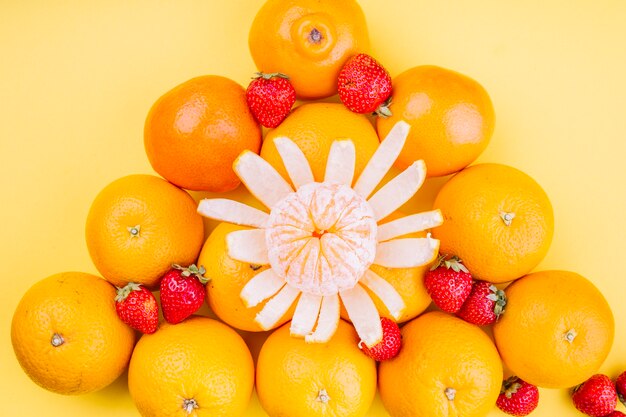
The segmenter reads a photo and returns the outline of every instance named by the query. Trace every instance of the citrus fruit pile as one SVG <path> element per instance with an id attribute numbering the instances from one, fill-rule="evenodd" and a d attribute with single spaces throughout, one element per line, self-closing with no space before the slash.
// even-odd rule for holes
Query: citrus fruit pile
<path id="1" fill-rule="evenodd" d="M 555 221 L 549 198 L 539 184 L 519 169 L 497 163 L 472 164 L 488 145 L 496 123 L 493 106 L 486 89 L 470 77 L 438 66 L 415 66 L 393 78 L 372 55 L 364 14 L 355 0 L 267 0 L 250 27 L 249 48 L 258 71 L 246 89 L 224 76 L 202 75 L 164 92 L 147 114 L 144 132 L 145 153 L 157 175 L 130 175 L 113 181 L 97 194 L 86 220 L 85 234 L 88 251 L 102 278 L 79 272 L 65 272 L 43 279 L 25 293 L 14 314 L 11 335 L 16 357 L 26 373 L 43 388 L 63 394 L 80 394 L 104 388 L 128 369 L 128 390 L 141 416 L 242 416 L 256 387 L 260 403 L 269 416 L 365 416 L 377 392 L 390 416 L 484 416 L 496 407 L 512 415 L 528 415 L 538 406 L 539 388 L 574 388 L 573 404 L 586 414 L 603 416 L 613 412 L 626 383 L 595 375 L 607 356 L 614 338 L 614 319 L 609 305 L 591 281 L 570 270 L 533 271 L 549 251 Z M 427 180 L 450 175 L 429 210 L 412 214 L 405 209 Z M 239 331 L 267 333 L 256 363 Z M 198 314 L 206 301 L 216 319 Z"/>

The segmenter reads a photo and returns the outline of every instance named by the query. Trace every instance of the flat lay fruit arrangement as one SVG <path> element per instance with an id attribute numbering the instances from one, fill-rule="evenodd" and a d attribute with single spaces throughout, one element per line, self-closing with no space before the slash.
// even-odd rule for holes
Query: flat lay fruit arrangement
<path id="1" fill-rule="evenodd" d="M 247 416 L 253 402 L 269 417 L 330 416 L 459 417 L 542 415 L 542 396 L 559 395 L 562 415 L 618 416 L 626 404 L 626 354 L 606 367 L 617 341 L 624 337 L 617 308 L 592 271 L 577 268 L 583 251 L 544 266 L 558 234 L 561 212 L 578 208 L 553 205 L 549 189 L 525 170 L 502 161 L 481 159 L 494 137 L 500 109 L 482 80 L 443 64 L 399 59 L 391 65 L 367 25 L 378 17 L 367 15 L 357 0 L 266 0 L 257 7 L 245 31 L 251 63 L 247 85 L 224 73 L 198 73 L 175 82 L 150 99 L 142 120 L 143 136 L 128 139 L 140 143 L 148 173 L 128 172 L 87 191 L 90 201 L 84 217 L 76 220 L 84 229 L 84 250 L 97 274 L 66 269 L 32 280 L 11 312 L 10 339 L 15 361 L 34 384 L 52 393 L 70 395 L 104 393 L 120 382 L 140 416 Z M 617 259 L 593 259 L 599 262 L 619 264 Z"/>

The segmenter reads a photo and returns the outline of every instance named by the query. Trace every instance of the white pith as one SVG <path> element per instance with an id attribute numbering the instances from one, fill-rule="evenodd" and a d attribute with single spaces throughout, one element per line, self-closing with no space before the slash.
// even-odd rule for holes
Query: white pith
<path id="1" fill-rule="evenodd" d="M 399 319 L 405 307 L 403 299 L 392 285 L 369 269 L 372 264 L 393 268 L 410 268 L 430 263 L 438 253 L 439 242 L 429 236 L 422 238 L 397 238 L 405 235 L 438 226 L 444 221 L 438 210 L 412 215 L 378 226 L 377 222 L 396 210 L 415 194 L 424 182 L 426 171 L 423 161 L 417 161 L 378 190 L 374 192 L 399 155 L 409 130 L 409 124 L 398 122 L 383 141 L 358 178 L 354 179 L 356 154 L 353 142 L 347 138 L 332 143 L 323 182 L 315 182 L 306 157 L 294 142 L 285 137 L 274 138 L 274 142 L 289 175 L 289 183 L 266 161 L 250 151 L 242 153 L 232 167 L 251 193 L 269 209 L 269 213 L 236 202 L 223 199 L 206 199 L 200 202 L 198 212 L 206 217 L 251 227 L 253 229 L 231 232 L 226 239 L 228 254 L 234 259 L 253 264 L 270 266 L 248 282 L 241 291 L 242 301 L 250 308 L 265 302 L 255 319 L 263 329 L 272 329 L 298 300 L 291 324 L 291 334 L 311 342 L 326 342 L 332 337 L 338 325 L 342 303 L 361 340 L 370 347 L 382 340 L 382 330 L 378 311 L 367 290 L 376 295 L 395 319 Z"/>

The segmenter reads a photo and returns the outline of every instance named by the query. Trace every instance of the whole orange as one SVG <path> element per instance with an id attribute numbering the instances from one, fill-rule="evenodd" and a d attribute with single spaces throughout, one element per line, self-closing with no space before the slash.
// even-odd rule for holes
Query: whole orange
<path id="1" fill-rule="evenodd" d="M 228 256 L 226 245 L 226 235 L 231 232 L 246 229 L 246 227 L 234 225 L 229 223 L 220 223 L 212 232 L 207 239 L 198 258 L 198 264 L 206 267 L 206 276 L 211 278 L 207 285 L 207 301 L 213 312 L 223 321 L 233 327 L 247 331 L 259 331 L 263 330 L 254 319 L 266 303 L 265 301 L 254 307 L 247 307 L 242 300 L 240 294 L 243 288 L 253 277 L 267 268 L 235 260 Z M 293 315 L 295 308 L 295 303 L 276 325 L 276 327 L 288 321 Z"/>
<path id="2" fill-rule="evenodd" d="M 516 281 L 506 288 L 507 303 L 505 312 L 493 328 L 496 344 L 504 362 L 515 374 L 524 380 L 535 385 L 548 388 L 568 388 L 583 382 L 597 372 L 609 353 L 614 338 L 614 317 L 608 304 L 601 292 L 588 280 L 575 272 L 551 270 L 532 273 Z"/>
<path id="3" fill-rule="evenodd" d="M 258 12 L 252 24 L 249 35 L 249 46 L 252 57 L 258 69 L 266 73 L 280 72 L 288 75 L 299 97 L 308 99 L 327 97 L 337 93 L 337 79 L 341 68 L 350 56 L 369 52 L 369 39 L 364 14 L 355 0 L 268 0 Z"/>
<path id="4" fill-rule="evenodd" d="M 501 387 L 503 371 L 499 355 L 492 341 L 481 329 L 460 319 L 442 312 L 431 312 L 420 316 L 402 327 L 402 347 L 398 356 L 391 360 L 381 362 L 379 369 L 379 390 L 384 406 L 392 417 L 417 417 L 448 416 L 481 417 L 493 409 Z"/>
<path id="5" fill-rule="evenodd" d="M 212 75 L 190 79 L 167 92 L 154 103 L 146 119 L 144 130 L 144 139 L 145 151 L 152 166 L 157 173 L 176 185 L 185 189 L 220 192 L 235 189 L 240 182 L 232 169 L 232 163 L 243 150 L 250 150 L 258 154 L 261 142 L 261 129 L 248 108 L 243 87 L 228 78 Z"/>
<path id="6" fill-rule="evenodd" d="M 254 367 L 251 355 L 243 339 L 234 330 L 219 322 L 205 317 L 194 316 L 176 325 L 165 323 L 154 333 L 143 335 L 135 347 L 129 367 L 128 382 L 130 394 L 140 414 L 145 417 L 178 416 L 219 417 L 237 417 L 242 416 L 250 400 L 254 381 Z"/>
<path id="7" fill-rule="evenodd" d="M 299 106 L 276 128 L 268 132 L 264 140 L 260 155 L 270 163 L 284 178 L 289 180 L 285 167 L 273 141 L 275 137 L 285 136 L 293 140 L 303 152 L 311 167 L 315 180 L 319 182 L 323 181 L 329 152 L 334 140 L 348 138 L 353 140 L 356 150 L 355 181 L 376 150 L 379 144 L 378 136 L 371 124 L 365 116 L 351 112 L 341 104 L 331 103 L 312 103 Z"/>
<path id="8" fill-rule="evenodd" d="M 554 219 L 552 207 L 547 195 L 538 183 L 522 171 L 506 165 L 498 164 L 478 164 L 465 169 L 454 176 L 442 187 L 434 201 L 434 207 L 441 209 L 444 219 L 443 225 L 433 229 L 433 237 L 440 240 L 440 253 L 458 256 L 474 276 L 480 279 L 496 283 L 506 282 L 518 278 L 531 271 L 545 256 L 550 246 L 554 229 Z"/>
<path id="9" fill-rule="evenodd" d="M 478 82 L 460 73 L 435 66 L 416 66 L 402 73 L 393 79 L 393 93 L 390 108 L 393 116 L 377 118 L 377 127 L 380 138 L 384 137 L 397 121 L 404 120 L 412 126 L 405 145 L 396 163 L 398 167 L 405 168 L 416 160 L 422 159 L 426 162 L 428 176 L 433 177 L 446 175 L 459 171 L 475 160 L 487 146 L 494 130 L 495 120 L 493 105 L 487 92 Z"/>
<path id="10" fill-rule="evenodd" d="M 113 382 L 126 370 L 135 343 L 134 332 L 118 318 L 115 308 L 115 288 L 103 279 L 90 274 L 78 272 L 64 272 L 53 275 L 34 284 L 23 296 L 14 313 L 11 329 L 11 338 L 14 351 L 21 366 L 32 380 L 45 389 L 62 394 L 83 394 L 101 389 Z"/>
<path id="11" fill-rule="evenodd" d="M 359 339 L 353 327 L 345 322 L 340 321 L 336 332 L 327 344 L 307 343 L 302 339 L 290 336 L 288 323 L 273 332 L 262 346 L 257 363 L 256 386 L 261 405 L 270 417 L 307 416 L 361 417 L 366 414 L 374 398 L 376 390 L 376 366 L 374 361 L 361 352 L 358 346 Z"/>
<path id="12" fill-rule="evenodd" d="M 114 181 L 101 190 L 93 202 L 89 211 L 86 224 L 86 241 L 90 256 L 95 266 L 108 281 L 119 287 L 123 287 L 130 281 L 143 284 L 152 289 L 156 288 L 160 279 L 169 269 L 173 263 L 188 265 L 195 262 L 204 240 L 204 230 L 202 218 L 196 211 L 196 203 L 187 192 L 158 177 L 149 175 L 130 175 Z"/>

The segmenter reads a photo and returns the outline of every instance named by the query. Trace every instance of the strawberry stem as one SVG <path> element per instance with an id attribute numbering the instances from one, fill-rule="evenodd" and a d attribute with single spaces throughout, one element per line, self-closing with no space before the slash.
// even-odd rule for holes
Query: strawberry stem
<path id="1" fill-rule="evenodd" d="M 207 284 L 210 278 L 205 277 L 206 269 L 202 264 L 199 268 L 194 264 L 189 265 L 191 266 L 185 267 L 177 264 L 173 264 L 171 268 L 181 271 L 181 275 L 184 277 L 189 277 L 193 276 L 199 280 L 203 284 Z"/>
<path id="2" fill-rule="evenodd" d="M 253 79 L 257 79 L 261 78 L 267 80 L 269 80 L 273 78 L 278 78 L 289 79 L 289 76 L 285 74 L 279 72 L 271 73 L 256 72 L 254 77 L 253 78 Z"/>
<path id="3" fill-rule="evenodd" d="M 392 97 L 391 96 L 381 104 L 378 107 L 375 111 L 374 114 L 375 115 L 385 118 L 392 116 L 392 113 L 389 107 L 391 104 Z"/>

